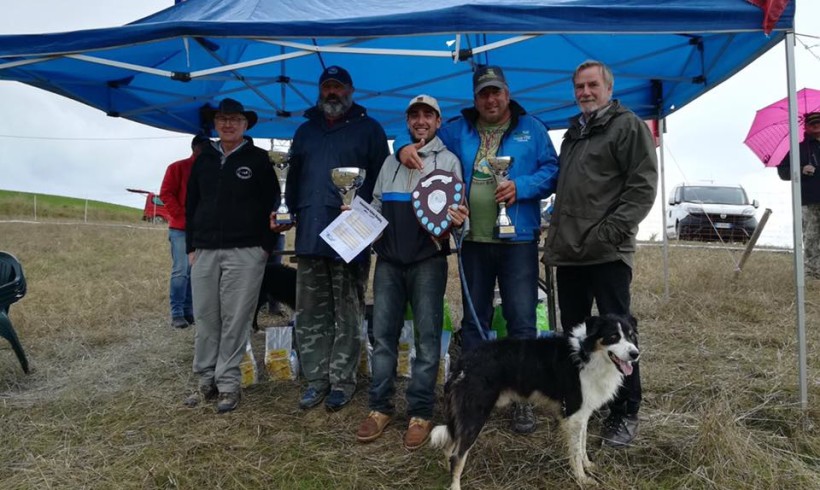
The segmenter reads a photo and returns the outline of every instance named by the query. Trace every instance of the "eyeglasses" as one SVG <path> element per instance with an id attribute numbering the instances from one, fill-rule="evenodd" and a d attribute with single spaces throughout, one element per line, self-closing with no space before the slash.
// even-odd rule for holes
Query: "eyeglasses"
<path id="1" fill-rule="evenodd" d="M 214 117 L 214 121 L 219 124 L 226 125 L 226 124 L 239 125 L 239 124 L 247 121 L 246 117 L 240 116 L 224 116 L 218 115 Z"/>

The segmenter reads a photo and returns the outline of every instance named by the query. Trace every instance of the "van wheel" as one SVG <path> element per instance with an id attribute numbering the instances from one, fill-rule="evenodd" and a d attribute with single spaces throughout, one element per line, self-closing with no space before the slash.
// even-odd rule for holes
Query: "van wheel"
<path id="1" fill-rule="evenodd" d="M 676 239 L 679 241 L 684 240 L 683 233 L 683 229 L 680 223 L 681 222 L 677 222 L 675 226 L 676 234 Z"/>
<path id="2" fill-rule="evenodd" d="M 165 224 L 166 222 L 166 221 L 163 217 L 159 216 L 155 216 L 152 221 L 155 224 Z"/>

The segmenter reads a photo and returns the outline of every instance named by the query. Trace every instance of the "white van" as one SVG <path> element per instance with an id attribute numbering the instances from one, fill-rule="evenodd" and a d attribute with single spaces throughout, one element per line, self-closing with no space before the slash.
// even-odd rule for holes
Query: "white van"
<path id="1" fill-rule="evenodd" d="M 718 240 L 743 242 L 748 241 L 757 226 L 756 209 L 759 205 L 757 200 L 750 201 L 743 187 L 739 185 L 722 185 L 711 183 L 683 183 L 674 187 L 669 198 L 666 234 L 669 239 L 714 241 Z"/>

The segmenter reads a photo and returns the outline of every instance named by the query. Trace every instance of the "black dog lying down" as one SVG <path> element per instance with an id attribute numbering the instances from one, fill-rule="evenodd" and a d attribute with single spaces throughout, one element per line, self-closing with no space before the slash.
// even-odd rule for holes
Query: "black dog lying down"
<path id="1" fill-rule="evenodd" d="M 563 335 L 527 340 L 506 339 L 484 343 L 458 360 L 445 387 L 446 411 L 446 425 L 437 426 L 431 433 L 431 445 L 444 449 L 452 477 L 451 490 L 459 490 L 461 477 L 467 456 L 494 406 L 503 406 L 513 400 L 528 400 L 534 402 L 550 402 L 564 408 L 560 421 L 566 435 L 571 468 L 576 479 L 584 485 L 593 481 L 584 471 L 592 466 L 586 452 L 587 424 L 591 413 L 613 398 L 624 377 L 633 371 L 632 363 L 638 360 L 636 320 L 630 316 L 607 315 L 589 318 Z"/>
<path id="2" fill-rule="evenodd" d="M 259 311 L 263 305 L 269 302 L 279 302 L 284 304 L 292 309 L 295 309 L 296 287 L 296 269 L 281 264 L 269 263 L 266 266 L 264 276 L 260 290 L 259 297 L 253 321 L 253 327 L 254 331 L 259 331 L 258 318 Z"/>

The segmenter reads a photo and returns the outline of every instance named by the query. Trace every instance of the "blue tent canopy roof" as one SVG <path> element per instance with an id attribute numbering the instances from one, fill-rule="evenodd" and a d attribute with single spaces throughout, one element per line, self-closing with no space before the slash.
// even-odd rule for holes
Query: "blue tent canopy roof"
<path id="1" fill-rule="evenodd" d="M 389 135 L 404 131 L 404 108 L 411 97 L 425 91 L 437 97 L 447 118 L 471 103 L 471 74 L 476 64 L 494 63 L 505 67 L 513 98 L 553 128 L 565 127 L 568 118 L 576 112 L 570 78 L 577 64 L 591 57 L 608 63 L 615 73 L 615 96 L 645 118 L 668 115 L 732 75 L 781 40 L 786 30 L 793 29 L 794 3 L 790 3 L 771 36 L 762 33 L 763 11 L 745 0 L 523 0 L 513 1 L 401 0 L 235 0 L 228 2 L 189 0 L 122 27 L 52 34 L 0 36 L 0 79 L 19 81 L 69 97 L 117 116 L 169 130 L 191 133 L 200 129 L 200 107 L 229 95 L 260 114 L 260 122 L 249 133 L 255 136 L 289 138 L 317 97 L 316 81 L 324 65 L 343 65 L 353 76 L 356 100 L 384 125 Z"/>

